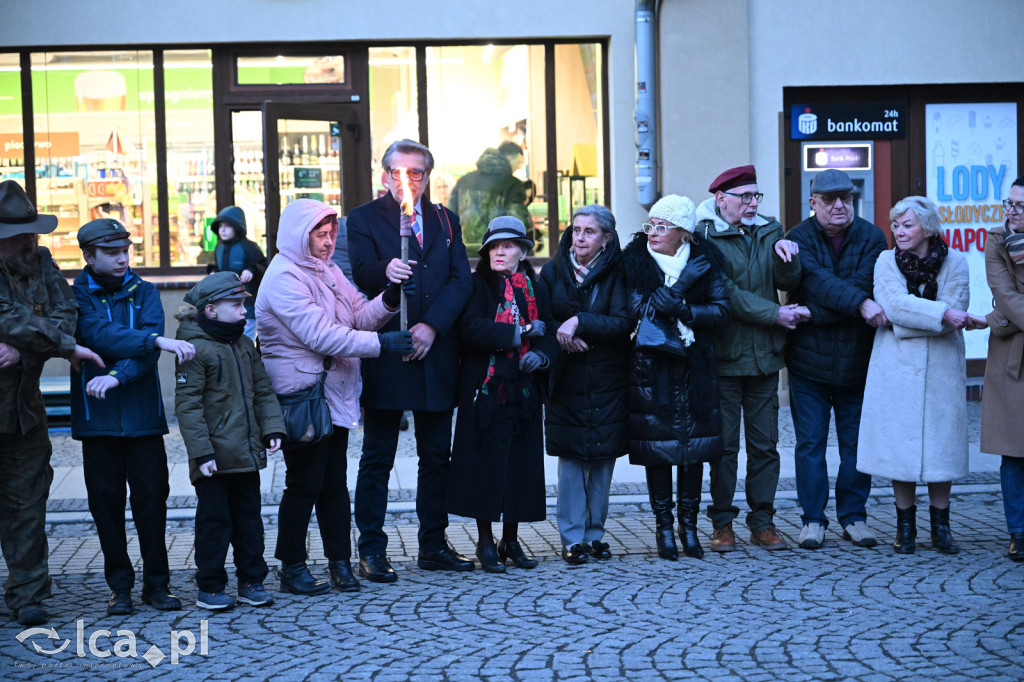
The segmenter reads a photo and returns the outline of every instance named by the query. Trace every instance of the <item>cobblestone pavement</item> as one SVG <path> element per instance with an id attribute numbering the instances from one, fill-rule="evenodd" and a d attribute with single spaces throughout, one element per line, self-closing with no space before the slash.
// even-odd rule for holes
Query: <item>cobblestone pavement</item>
<path id="1" fill-rule="evenodd" d="M 21 628 L 11 620 L 0 626 L 0 674 L 4 679 L 111 678 L 132 674 L 166 678 L 255 679 L 495 680 L 656 679 L 970 680 L 1019 678 L 1024 658 L 1024 566 L 1006 560 L 1001 503 L 997 492 L 955 494 L 951 519 L 963 552 L 950 558 L 931 550 L 922 504 L 918 554 L 899 557 L 885 544 L 872 549 L 853 548 L 830 528 L 825 549 L 767 552 L 743 544 L 738 552 L 668 563 L 655 557 L 651 514 L 645 504 L 614 504 L 607 531 L 616 556 L 607 562 L 571 568 L 555 556 L 559 536 L 552 520 L 522 527 L 521 539 L 543 561 L 535 571 L 510 570 L 506 575 L 430 573 L 415 568 L 415 520 L 409 512 L 389 515 L 390 551 L 401 577 L 395 585 L 364 584 L 360 593 L 309 598 L 276 593 L 276 576 L 267 581 L 278 603 L 262 610 L 246 606 L 214 614 L 193 607 L 196 589 L 191 580 L 191 522 L 174 522 L 167 528 L 174 586 L 187 603 L 183 612 L 164 614 L 141 605 L 130 618 L 107 617 L 98 543 L 91 524 L 55 524 L 50 528 L 54 596 L 48 603 L 56 636 L 37 633 L 17 641 Z M 868 512 L 884 544 L 891 540 L 894 528 L 892 497 L 877 489 Z M 782 497 L 777 521 L 782 533 L 794 543 L 801 523 L 795 501 Z M 134 632 L 138 657 L 98 657 L 89 650 L 89 638 L 99 630 L 96 649 L 108 652 Z M 471 556 L 476 529 L 454 517 L 449 536 L 457 549 Z M 200 642 L 204 619 L 209 641 L 171 663 L 172 641 L 187 650 L 189 633 Z M 266 518 L 269 562 L 277 531 L 273 516 Z M 315 527 L 310 537 L 311 557 L 323 557 Z M 76 621 L 82 622 L 82 656 L 77 655 Z M 710 525 L 700 519 L 701 537 L 707 547 Z M 155 646 L 165 658 L 142 659 Z M 314 562 L 315 573 L 326 573 L 323 559 Z M 60 654 L 37 653 L 58 648 L 69 641 Z"/>

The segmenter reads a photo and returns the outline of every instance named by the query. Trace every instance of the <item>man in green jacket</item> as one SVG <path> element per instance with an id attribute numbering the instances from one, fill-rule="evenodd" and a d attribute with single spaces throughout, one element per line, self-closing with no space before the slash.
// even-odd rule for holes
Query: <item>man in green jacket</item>
<path id="1" fill-rule="evenodd" d="M 53 473 L 49 463 L 51 451 L 45 408 L 40 390 L 40 377 L 45 361 L 52 356 L 68 358 L 78 367 L 81 360 L 90 360 L 103 367 L 102 359 L 90 350 L 77 344 L 74 336 L 78 311 L 73 293 L 45 247 L 38 246 L 38 235 L 51 233 L 58 225 L 57 216 L 38 214 L 20 185 L 10 180 L 0 183 L 0 548 L 9 570 L 4 595 L 7 605 L 22 626 L 42 625 L 48 618 L 41 601 L 50 596 L 47 540 L 45 532 L 46 504 Z"/>
<path id="2" fill-rule="evenodd" d="M 715 330 L 714 340 L 720 392 L 724 450 L 721 460 L 710 465 L 712 503 L 707 510 L 713 525 L 712 551 L 724 552 L 736 549 L 736 538 L 731 524 L 740 511 L 733 503 L 737 480 L 741 412 L 745 427 L 747 464 L 745 491 L 749 511 L 745 520 L 751 532 L 751 543 L 768 550 L 786 549 L 788 545 L 774 527 L 774 502 L 780 467 L 778 450 L 779 372 L 784 366 L 783 348 L 787 329 L 794 329 L 806 312 L 796 306 L 780 305 L 777 290 L 790 290 L 799 284 L 801 272 L 797 244 L 785 239 L 782 225 L 774 219 L 759 215 L 757 209 L 763 195 L 758 190 L 755 168 L 750 165 L 725 170 L 708 188 L 715 195 L 701 203 L 697 210 L 697 232 L 717 246 L 723 256 L 727 290 L 730 295 L 731 323 Z"/>

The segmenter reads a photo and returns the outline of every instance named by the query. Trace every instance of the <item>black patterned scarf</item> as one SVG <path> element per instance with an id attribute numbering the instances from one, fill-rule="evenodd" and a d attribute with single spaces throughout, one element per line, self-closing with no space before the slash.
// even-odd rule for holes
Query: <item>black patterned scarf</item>
<path id="1" fill-rule="evenodd" d="M 898 246 L 894 248 L 895 259 L 897 266 L 906 279 L 908 292 L 916 296 L 930 300 L 936 300 L 938 290 L 937 275 L 948 253 L 949 249 L 945 241 L 938 237 L 934 237 L 929 240 L 928 252 L 924 257 L 920 257 L 908 251 L 903 251 Z"/>
<path id="2" fill-rule="evenodd" d="M 1024 233 L 1019 233 L 1012 230 L 1009 226 L 1009 220 L 1004 225 L 1004 244 L 1010 257 L 1015 264 L 1020 264 L 1024 263 Z"/>

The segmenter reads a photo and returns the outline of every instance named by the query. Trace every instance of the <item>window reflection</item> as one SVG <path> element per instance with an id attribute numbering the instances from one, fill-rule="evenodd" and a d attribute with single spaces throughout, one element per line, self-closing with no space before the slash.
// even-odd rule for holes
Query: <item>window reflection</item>
<path id="1" fill-rule="evenodd" d="M 419 140 L 419 123 L 415 49 L 411 47 L 370 47 L 369 52 L 369 89 L 371 156 L 371 179 L 374 198 L 382 196 L 386 191 L 382 183 L 380 161 L 388 146 L 395 141 L 404 138 Z"/>
<path id="2" fill-rule="evenodd" d="M 24 159 L 24 143 L 22 119 L 21 74 L 19 54 L 14 53 L 0 53 L 0 94 L 0 132 L 0 180 L 13 179 L 24 188 L 25 184 Z"/>

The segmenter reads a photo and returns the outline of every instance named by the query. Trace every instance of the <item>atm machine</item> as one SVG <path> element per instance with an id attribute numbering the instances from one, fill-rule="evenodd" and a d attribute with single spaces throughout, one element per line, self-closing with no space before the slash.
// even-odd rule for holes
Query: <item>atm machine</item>
<path id="1" fill-rule="evenodd" d="M 832 141 L 816 143 L 805 141 L 801 144 L 801 220 L 811 216 L 809 204 L 811 193 L 811 181 L 818 173 L 828 169 L 842 170 L 849 175 L 854 185 L 854 211 L 856 216 L 863 217 L 872 223 L 874 219 L 874 157 L 873 141 Z"/>

